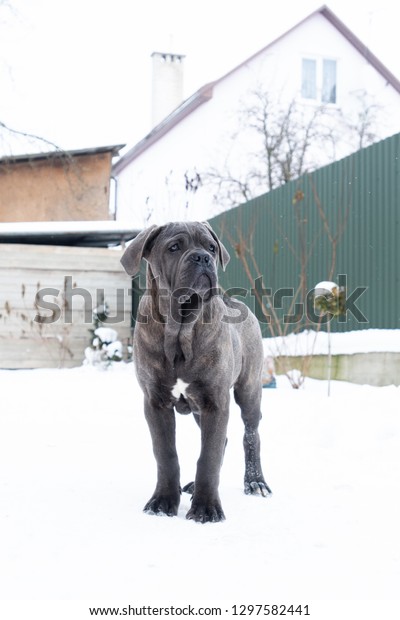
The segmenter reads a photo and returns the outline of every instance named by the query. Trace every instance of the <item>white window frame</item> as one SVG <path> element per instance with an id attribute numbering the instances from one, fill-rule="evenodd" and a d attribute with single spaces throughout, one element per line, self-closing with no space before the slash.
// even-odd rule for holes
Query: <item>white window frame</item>
<path id="1" fill-rule="evenodd" d="M 301 58 L 300 69 L 300 96 L 303 102 L 333 106 L 338 106 L 338 60 L 335 58 L 327 56 L 315 56 L 307 54 L 303 54 Z M 315 62 L 315 81 L 316 79 L 315 89 L 316 97 L 305 97 L 303 94 L 303 79 L 304 75 L 303 71 L 304 67 L 303 61 L 310 61 Z M 335 63 L 334 67 L 335 83 L 331 88 L 334 88 L 335 94 L 335 102 L 323 101 L 324 95 L 324 69 L 325 62 Z"/>
<path id="2" fill-rule="evenodd" d="M 302 58 L 301 77 L 301 94 L 304 99 L 311 100 L 316 100 L 318 95 L 317 82 L 318 84 L 317 76 L 317 72 L 318 64 L 315 58 Z M 309 75 L 306 77 L 305 72 L 306 63 L 307 63 Z M 306 91 L 313 94 L 304 94 L 305 90 Z"/>

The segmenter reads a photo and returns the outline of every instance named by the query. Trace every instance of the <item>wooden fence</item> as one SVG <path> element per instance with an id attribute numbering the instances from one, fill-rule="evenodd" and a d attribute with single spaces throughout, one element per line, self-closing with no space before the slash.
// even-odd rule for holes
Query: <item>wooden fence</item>
<path id="1" fill-rule="evenodd" d="M 93 324 L 93 310 L 100 305 L 107 303 L 109 318 L 104 325 L 116 330 L 126 352 L 131 340 L 131 308 L 130 281 L 120 265 L 121 251 L 108 249 L 55 246 L 0 244 L 0 368 L 72 367 L 82 365 L 85 348 L 91 344 Z"/>

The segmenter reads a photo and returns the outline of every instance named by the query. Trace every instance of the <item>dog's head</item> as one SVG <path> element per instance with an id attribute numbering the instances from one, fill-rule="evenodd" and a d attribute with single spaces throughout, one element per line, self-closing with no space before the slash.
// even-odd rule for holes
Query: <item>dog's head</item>
<path id="1" fill-rule="evenodd" d="M 127 248 L 121 260 L 123 266 L 129 275 L 134 276 L 139 272 L 142 257 L 149 263 L 152 277 L 158 280 L 158 286 L 169 291 L 181 303 L 188 303 L 193 296 L 197 295 L 204 301 L 208 301 L 218 286 L 217 269 L 219 262 L 224 270 L 230 258 L 226 249 L 208 223 L 192 222 L 173 222 L 160 227 L 154 225 L 140 233 Z"/>

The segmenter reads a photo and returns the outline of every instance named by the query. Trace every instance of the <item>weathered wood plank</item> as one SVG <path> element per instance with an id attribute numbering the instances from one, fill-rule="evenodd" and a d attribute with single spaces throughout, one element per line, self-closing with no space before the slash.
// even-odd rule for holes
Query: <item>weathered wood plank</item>
<path id="1" fill-rule="evenodd" d="M 118 321 L 107 325 L 117 331 L 119 339 L 127 346 L 131 340 L 131 309 L 130 282 L 119 262 L 122 251 L 93 248 L 75 248 L 52 246 L 15 245 L 0 245 L 0 368 L 70 367 L 82 364 L 85 349 L 90 343 L 90 331 L 93 327 L 93 309 L 105 300 L 111 317 L 116 317 L 118 312 Z M 32 320 L 39 313 L 35 304 L 38 289 L 53 288 L 58 295 L 45 296 L 45 301 L 57 303 L 61 311 L 59 319 L 53 323 L 41 326 Z M 72 289 L 67 290 L 67 303 L 65 303 L 65 278 Z M 48 316 L 52 313 L 41 306 L 40 314 Z M 84 289 L 83 296 L 79 291 L 73 289 Z"/>
<path id="2" fill-rule="evenodd" d="M 86 248 L 59 246 L 44 246 L 16 244 L 0 244 L 0 269 L 18 268 L 29 271 L 40 269 L 57 269 L 61 270 L 70 269 L 75 270 L 94 271 L 123 272 L 120 262 L 123 250 L 115 249 L 93 248 Z"/>

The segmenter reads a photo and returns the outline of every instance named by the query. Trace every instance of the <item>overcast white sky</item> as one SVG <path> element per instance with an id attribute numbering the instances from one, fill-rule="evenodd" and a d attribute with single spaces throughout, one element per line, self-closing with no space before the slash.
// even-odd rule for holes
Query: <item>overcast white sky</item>
<path id="1" fill-rule="evenodd" d="M 219 77 L 254 53 L 318 8 L 324 2 L 316 0 L 287 1 L 249 0 L 76 0 L 0 0 L 0 121 L 18 129 L 41 135 L 67 149 L 122 143 L 131 145 L 143 137 L 150 129 L 151 56 L 152 51 L 171 51 L 185 55 L 185 97 L 189 95 L 202 85 Z M 396 76 L 400 78 L 399 0 L 330 0 L 327 4 Z"/>

